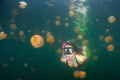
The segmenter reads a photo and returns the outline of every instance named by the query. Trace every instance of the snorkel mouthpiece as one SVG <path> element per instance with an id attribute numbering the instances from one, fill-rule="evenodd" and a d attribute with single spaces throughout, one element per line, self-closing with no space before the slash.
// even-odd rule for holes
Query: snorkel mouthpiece
<path id="1" fill-rule="evenodd" d="M 70 57 L 67 57 L 67 60 L 70 61 Z"/>

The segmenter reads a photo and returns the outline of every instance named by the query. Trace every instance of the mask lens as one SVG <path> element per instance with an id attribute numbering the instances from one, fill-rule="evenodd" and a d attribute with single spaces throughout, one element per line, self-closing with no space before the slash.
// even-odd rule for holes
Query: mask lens
<path id="1" fill-rule="evenodd" d="M 64 49 L 64 53 L 67 54 L 73 54 L 74 52 L 73 48 L 71 47 L 65 47 Z"/>

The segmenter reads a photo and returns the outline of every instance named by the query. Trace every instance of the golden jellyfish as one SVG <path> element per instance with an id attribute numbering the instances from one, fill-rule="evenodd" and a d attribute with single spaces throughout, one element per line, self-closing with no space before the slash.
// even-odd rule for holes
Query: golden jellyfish
<path id="1" fill-rule="evenodd" d="M 114 46 L 110 44 L 110 45 L 107 46 L 107 50 L 111 52 L 112 51 L 114 50 Z"/>
<path id="2" fill-rule="evenodd" d="M 45 30 L 42 30 L 42 33 L 45 33 Z"/>
<path id="3" fill-rule="evenodd" d="M 99 57 L 95 55 L 94 58 L 94 60 L 97 60 L 98 58 Z"/>
<path id="4" fill-rule="evenodd" d="M 57 26 L 60 26 L 61 24 L 59 20 L 57 20 L 56 23 Z"/>
<path id="5" fill-rule="evenodd" d="M 60 16 L 56 16 L 56 19 L 60 19 Z"/>
<path id="6" fill-rule="evenodd" d="M 79 71 L 75 71 L 73 75 L 74 75 L 75 78 L 78 78 L 80 74 Z"/>
<path id="7" fill-rule="evenodd" d="M 70 6 L 69 9 L 72 10 L 73 10 L 72 6 Z"/>
<path id="8" fill-rule="evenodd" d="M 109 29 L 106 29 L 106 32 L 109 32 Z"/>
<path id="9" fill-rule="evenodd" d="M 5 39 L 7 38 L 7 34 L 4 34 L 4 32 L 0 32 L 0 40 Z"/>
<path id="10" fill-rule="evenodd" d="M 82 79 L 86 77 L 86 73 L 84 71 L 80 71 L 79 73 L 79 77 Z"/>
<path id="11" fill-rule="evenodd" d="M 85 35 L 85 32 L 82 32 L 79 34 L 84 35 Z"/>
<path id="12" fill-rule="evenodd" d="M 57 53 L 60 54 L 62 53 L 62 49 L 57 49 Z"/>
<path id="13" fill-rule="evenodd" d="M 23 36 L 24 34 L 23 30 L 22 32 L 21 30 L 19 33 L 19 36 Z"/>
<path id="14" fill-rule="evenodd" d="M 4 68 L 8 67 L 8 65 L 9 64 L 5 63 L 3 65 Z"/>
<path id="15" fill-rule="evenodd" d="M 24 63 L 24 67 L 27 67 L 29 65 L 26 63 Z"/>
<path id="16" fill-rule="evenodd" d="M 16 34 L 12 31 L 11 30 L 10 35 L 13 35 Z"/>
<path id="17" fill-rule="evenodd" d="M 113 37 L 109 36 L 105 38 L 105 42 L 109 43 L 110 42 L 113 40 Z"/>
<path id="18" fill-rule="evenodd" d="M 12 13 L 12 17 L 16 17 L 14 16 L 18 15 L 18 11 L 15 7 L 11 12 Z"/>
<path id="19" fill-rule="evenodd" d="M 10 57 L 9 60 L 12 61 L 15 59 L 12 57 Z"/>
<path id="20" fill-rule="evenodd" d="M 83 37 L 82 35 L 78 35 L 78 39 L 80 40 L 84 38 Z"/>
<path id="21" fill-rule="evenodd" d="M 89 41 L 84 39 L 82 42 L 83 47 L 84 46 L 88 45 L 89 42 L 87 42 Z"/>
<path id="22" fill-rule="evenodd" d="M 16 79 L 19 80 L 23 80 L 20 78 Z"/>
<path id="23" fill-rule="evenodd" d="M 34 72 L 35 72 L 35 68 L 32 68 L 31 71 Z"/>
<path id="24" fill-rule="evenodd" d="M 69 18 L 65 18 L 66 22 L 68 19 Z"/>
<path id="25" fill-rule="evenodd" d="M 11 29 L 16 30 L 14 29 L 18 29 L 17 28 L 16 24 L 10 24 Z"/>
<path id="26" fill-rule="evenodd" d="M 104 36 L 102 34 L 99 38 L 101 41 L 104 40 Z"/>
<path id="27" fill-rule="evenodd" d="M 44 42 L 43 36 L 42 38 L 40 35 L 35 35 L 33 36 L 32 36 L 31 40 L 30 40 L 33 47 L 38 48 L 42 46 L 43 46 Z"/>
<path id="28" fill-rule="evenodd" d="M 22 8 L 26 8 L 27 4 L 28 3 L 22 1 L 18 3 L 20 4 L 19 7 Z"/>
<path id="29" fill-rule="evenodd" d="M 68 27 L 69 24 L 67 23 L 65 23 L 65 27 Z"/>
<path id="30" fill-rule="evenodd" d="M 116 19 L 116 18 L 113 17 L 115 16 L 110 16 L 108 19 L 109 23 L 114 23 Z"/>
<path id="31" fill-rule="evenodd" d="M 54 38 L 51 34 L 51 36 L 47 37 L 47 42 L 51 44 L 54 42 Z"/>
<path id="32" fill-rule="evenodd" d="M 75 27 L 74 30 L 74 32 L 78 33 L 79 31 L 79 27 Z"/>
<path id="33" fill-rule="evenodd" d="M 75 14 L 74 13 L 73 11 L 70 11 L 69 14 L 71 17 Z"/>
<path id="34" fill-rule="evenodd" d="M 75 43 L 75 40 L 73 39 L 70 40 L 71 43 Z"/>

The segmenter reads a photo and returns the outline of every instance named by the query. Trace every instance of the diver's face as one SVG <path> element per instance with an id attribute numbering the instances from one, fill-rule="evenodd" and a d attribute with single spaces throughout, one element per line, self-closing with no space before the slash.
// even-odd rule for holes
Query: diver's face
<path id="1" fill-rule="evenodd" d="M 73 52 L 73 47 L 70 45 L 66 45 L 65 48 L 65 54 L 66 52 L 65 56 L 67 57 L 71 57 L 74 56 L 75 52 L 74 50 Z M 67 51 L 67 48 L 69 48 L 69 51 Z"/>

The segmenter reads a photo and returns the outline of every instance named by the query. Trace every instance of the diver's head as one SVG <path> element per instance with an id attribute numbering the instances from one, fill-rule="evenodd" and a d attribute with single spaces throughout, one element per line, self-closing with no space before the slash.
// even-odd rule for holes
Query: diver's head
<path id="1" fill-rule="evenodd" d="M 69 59 L 73 56 L 75 56 L 76 51 L 74 49 L 74 44 L 73 44 L 70 42 L 66 42 L 65 44 L 64 42 L 63 49 L 63 54 L 66 59 L 67 57 L 67 60 L 71 60 Z"/>

